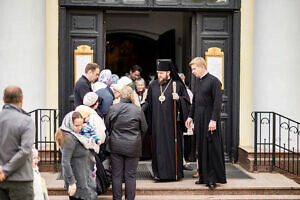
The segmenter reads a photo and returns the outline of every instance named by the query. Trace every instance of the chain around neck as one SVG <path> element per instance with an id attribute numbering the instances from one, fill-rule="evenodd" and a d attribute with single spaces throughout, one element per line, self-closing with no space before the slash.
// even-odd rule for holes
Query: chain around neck
<path id="1" fill-rule="evenodd" d="M 162 89 L 162 85 L 160 85 L 161 96 L 162 95 L 164 95 L 164 93 L 170 84 L 172 80 L 171 78 L 167 85 L 165 89 L 164 90 L 163 92 Z"/>

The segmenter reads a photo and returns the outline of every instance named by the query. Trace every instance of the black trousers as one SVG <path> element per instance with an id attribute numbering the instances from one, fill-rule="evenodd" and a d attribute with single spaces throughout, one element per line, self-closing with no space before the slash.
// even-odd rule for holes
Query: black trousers
<path id="1" fill-rule="evenodd" d="M 139 158 L 140 157 L 128 157 L 117 154 L 115 154 L 111 153 L 110 159 L 111 157 L 112 177 L 112 182 L 113 200 L 121 200 L 122 198 L 122 182 L 123 176 L 125 179 L 125 199 L 128 200 L 134 200 L 135 198 L 136 186 L 136 174 Z"/>
<path id="2" fill-rule="evenodd" d="M 0 182 L 0 200 L 33 200 L 34 198 L 33 185 L 33 181 L 3 181 L 5 182 Z"/>

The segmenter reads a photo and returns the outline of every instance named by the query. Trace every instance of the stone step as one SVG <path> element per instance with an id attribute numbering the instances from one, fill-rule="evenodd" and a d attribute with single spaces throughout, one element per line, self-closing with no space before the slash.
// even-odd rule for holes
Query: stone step
<path id="1" fill-rule="evenodd" d="M 298 195 L 181 195 L 183 196 L 175 195 L 163 195 L 165 196 L 159 195 L 137 195 L 135 199 L 138 200 L 200 200 L 204 199 L 223 200 L 230 200 L 234 199 L 247 200 L 294 200 L 299 200 L 300 196 Z M 49 200 L 69 200 L 68 196 L 49 196 Z M 113 196 L 109 195 L 101 195 L 97 198 L 100 200 L 111 200 Z M 123 199 L 125 199 L 124 197 L 123 195 Z"/>
<path id="2" fill-rule="evenodd" d="M 289 195 L 291 194 L 300 196 L 300 187 L 262 187 L 221 187 L 223 186 L 218 187 L 214 190 L 210 190 L 204 186 L 199 186 L 199 188 L 172 188 L 170 184 L 170 187 L 158 188 L 136 188 L 136 195 L 193 195 L 246 195 L 244 194 L 251 195 Z M 67 195 L 66 191 L 62 188 L 48 188 L 48 195 Z M 108 191 L 105 195 L 113 195 L 110 187 Z"/>

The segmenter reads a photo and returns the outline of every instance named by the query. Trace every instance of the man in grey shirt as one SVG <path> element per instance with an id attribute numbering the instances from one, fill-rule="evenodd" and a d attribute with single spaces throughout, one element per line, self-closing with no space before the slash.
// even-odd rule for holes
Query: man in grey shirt
<path id="1" fill-rule="evenodd" d="M 32 155 L 32 148 L 34 141 L 34 137 L 35 133 L 33 120 L 28 115 L 22 108 L 23 97 L 22 90 L 16 86 L 8 86 L 4 91 L 4 95 L 3 99 L 5 104 L 2 111 L 0 113 L 0 200 L 31 200 L 34 198 L 33 193 L 33 180 Z"/>

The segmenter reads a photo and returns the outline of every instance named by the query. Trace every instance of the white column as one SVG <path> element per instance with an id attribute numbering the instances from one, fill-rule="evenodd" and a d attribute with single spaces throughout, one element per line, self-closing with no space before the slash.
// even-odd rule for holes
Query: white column
<path id="1" fill-rule="evenodd" d="M 253 34 L 254 4 L 254 0 L 242 0 L 241 3 L 241 45 L 240 68 L 240 147 L 253 146 L 253 126 L 251 118 L 252 106 L 253 106 L 252 97 L 252 69 L 253 65 L 252 61 L 253 55 Z"/>
<path id="2" fill-rule="evenodd" d="M 273 111 L 300 122 L 300 91 L 299 87 L 300 83 L 299 79 L 300 73 L 300 25 L 299 21 L 300 17 L 300 0 L 257 0 L 255 3 L 254 36 L 253 78 L 253 109 L 257 111 L 262 110 Z"/>
<path id="3" fill-rule="evenodd" d="M 45 0 L 1 0 L 0 11 L 0 59 L 1 63 L 0 70 L 0 92 L 2 98 L 4 89 L 7 85 L 18 85 L 23 91 L 24 98 L 23 107 L 27 112 L 39 108 L 45 108 L 46 94 L 46 65 L 45 67 L 46 53 L 45 24 L 46 20 L 45 9 Z M 2 109 L 3 102 L 1 97 L 0 105 Z"/>

